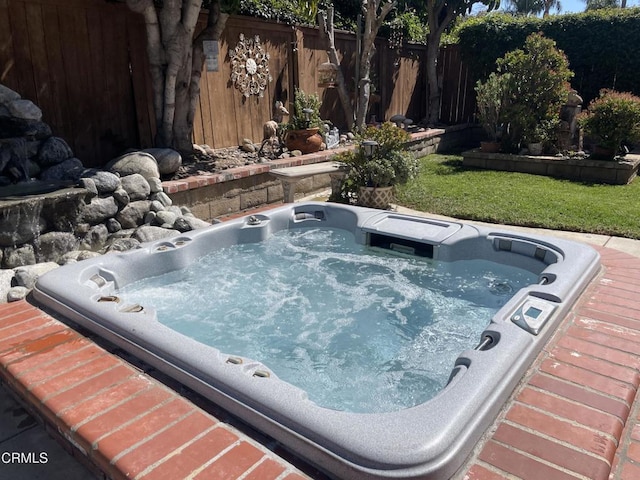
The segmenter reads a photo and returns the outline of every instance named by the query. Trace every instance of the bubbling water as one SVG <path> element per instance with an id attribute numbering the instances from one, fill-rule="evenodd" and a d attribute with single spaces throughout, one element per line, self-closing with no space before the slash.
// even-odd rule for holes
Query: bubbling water
<path id="1" fill-rule="evenodd" d="M 535 281 L 536 275 L 525 270 L 485 261 L 439 262 L 419 257 L 393 255 L 355 243 L 352 234 L 343 230 L 313 228 L 280 232 L 262 243 L 236 245 L 214 251 L 187 268 L 137 282 L 122 289 L 118 294 L 127 300 L 156 307 L 159 321 L 170 328 L 231 355 L 241 355 L 264 363 L 280 378 L 306 391 L 311 400 L 323 407 L 354 412 L 379 412 L 394 411 L 420 404 L 437 394 L 447 383 L 456 358 L 462 351 L 476 346 L 491 318 L 516 290 Z"/>

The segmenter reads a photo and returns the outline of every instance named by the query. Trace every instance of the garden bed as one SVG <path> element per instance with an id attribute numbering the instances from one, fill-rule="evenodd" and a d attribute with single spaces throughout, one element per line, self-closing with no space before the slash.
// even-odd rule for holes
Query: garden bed
<path id="1" fill-rule="evenodd" d="M 631 183 L 636 176 L 640 165 L 640 154 L 628 154 L 623 159 L 612 161 L 565 157 L 518 155 L 502 153 L 485 153 L 476 148 L 462 153 L 464 167 L 470 167 L 544 175 L 559 178 L 591 182 L 623 185 Z"/>

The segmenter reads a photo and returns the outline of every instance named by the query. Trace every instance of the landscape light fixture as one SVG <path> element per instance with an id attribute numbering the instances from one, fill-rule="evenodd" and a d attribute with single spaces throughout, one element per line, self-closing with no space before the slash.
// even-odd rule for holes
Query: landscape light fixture
<path id="1" fill-rule="evenodd" d="M 367 158 L 371 158 L 375 153 L 378 147 L 379 147 L 379 143 L 374 140 L 366 140 L 361 143 L 361 147 L 364 151 L 365 155 Z"/>

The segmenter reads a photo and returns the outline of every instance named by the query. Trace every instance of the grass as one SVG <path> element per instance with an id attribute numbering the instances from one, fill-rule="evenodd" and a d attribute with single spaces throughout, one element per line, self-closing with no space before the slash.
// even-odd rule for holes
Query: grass
<path id="1" fill-rule="evenodd" d="M 464 219 L 496 223 L 612 235 L 640 239 L 640 178 L 628 185 L 610 185 L 579 182 L 521 173 L 475 169 L 463 167 L 461 156 L 433 154 L 421 159 L 421 171 L 418 177 L 397 189 L 396 196 L 399 204 L 422 211 Z"/>

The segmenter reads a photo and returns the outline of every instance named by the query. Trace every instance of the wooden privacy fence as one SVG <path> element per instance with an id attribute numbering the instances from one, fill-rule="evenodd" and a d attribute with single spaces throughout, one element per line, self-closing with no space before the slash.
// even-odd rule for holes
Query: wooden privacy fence
<path id="1" fill-rule="evenodd" d="M 0 0 L 0 82 L 36 103 L 43 110 L 43 120 L 50 125 L 55 135 L 63 137 L 86 166 L 101 166 L 127 148 L 152 146 L 155 126 L 146 48 L 145 28 L 141 16 L 132 12 L 122 3 L 99 0 Z M 218 148 L 238 145 L 244 137 L 261 142 L 263 123 L 271 118 L 274 101 L 281 99 L 291 110 L 295 88 L 317 93 L 323 101 L 320 115 L 342 129 L 346 124 L 336 90 L 317 87 L 317 68 L 328 59 L 317 28 L 293 27 L 251 18 L 233 16 L 229 20 L 219 45 L 219 71 L 203 72 L 200 101 L 194 125 L 194 142 Z M 417 121 L 425 116 L 427 101 L 424 63 L 426 47 L 409 45 L 398 51 L 390 49 L 382 38 L 377 44 L 373 79 L 375 96 L 369 112 L 381 121 L 399 112 Z M 251 96 L 247 98 L 232 85 L 228 51 L 238 43 L 241 33 L 248 39 L 258 35 L 264 49 L 269 55 L 269 67 L 272 81 L 268 83 L 263 97 Z M 440 54 L 439 67 L 443 73 L 441 119 L 444 124 L 464 123 L 472 120 L 475 107 L 472 85 L 468 84 L 469 73 L 461 62 L 456 48 L 448 47 Z M 336 41 L 345 78 L 352 82 L 355 72 L 355 35 L 337 32 Z"/>

